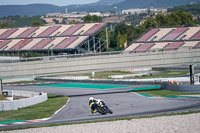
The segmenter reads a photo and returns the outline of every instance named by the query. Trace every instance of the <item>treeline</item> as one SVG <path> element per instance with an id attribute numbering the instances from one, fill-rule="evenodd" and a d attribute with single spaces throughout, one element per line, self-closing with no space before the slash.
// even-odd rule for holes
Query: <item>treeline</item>
<path id="1" fill-rule="evenodd" d="M 41 18 L 40 20 L 40 16 L 35 16 L 31 17 L 23 16 L 24 17 L 20 16 L 16 15 L 17 16 L 12 16 L 4 17 L 0 18 L 0 28 L 5 28 L 20 27 L 35 26 L 41 26 L 45 24 L 45 23 Z"/>
<path id="2" fill-rule="evenodd" d="M 178 6 L 173 8 L 169 8 L 168 11 L 171 12 L 180 10 L 183 11 L 189 12 L 193 14 L 195 16 L 196 16 L 197 19 L 199 24 L 200 24 L 200 4 L 192 4 L 192 5 Z"/>
<path id="3" fill-rule="evenodd" d="M 146 32 L 147 30 L 151 28 L 170 27 L 175 27 L 192 26 L 196 26 L 197 24 L 197 20 L 191 15 L 193 14 L 183 11 L 176 11 L 166 15 L 162 14 L 159 14 L 154 17 L 150 17 L 146 19 L 143 23 L 138 26 L 129 26 L 125 24 L 118 24 L 115 28 L 114 30 L 109 33 L 109 45 L 110 49 L 107 50 L 111 51 L 115 51 L 124 49 L 124 45 L 126 42 L 127 40 L 127 44 L 129 44 L 136 39 Z"/>

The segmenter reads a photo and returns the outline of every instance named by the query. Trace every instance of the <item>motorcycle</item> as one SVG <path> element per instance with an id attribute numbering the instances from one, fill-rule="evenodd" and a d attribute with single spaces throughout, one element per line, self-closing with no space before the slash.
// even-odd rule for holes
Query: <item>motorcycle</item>
<path id="1" fill-rule="evenodd" d="M 100 102 L 96 108 L 97 112 L 103 115 L 106 115 L 104 114 L 108 113 L 112 114 L 114 112 L 103 102 L 101 102 L 101 104 Z"/>

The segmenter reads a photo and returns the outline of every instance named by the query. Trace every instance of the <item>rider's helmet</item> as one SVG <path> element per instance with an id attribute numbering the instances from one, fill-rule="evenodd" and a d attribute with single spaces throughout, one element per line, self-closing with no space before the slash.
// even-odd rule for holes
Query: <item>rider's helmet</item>
<path id="1" fill-rule="evenodd" d="M 90 97 L 89 100 L 92 101 L 95 99 L 92 97 Z"/>

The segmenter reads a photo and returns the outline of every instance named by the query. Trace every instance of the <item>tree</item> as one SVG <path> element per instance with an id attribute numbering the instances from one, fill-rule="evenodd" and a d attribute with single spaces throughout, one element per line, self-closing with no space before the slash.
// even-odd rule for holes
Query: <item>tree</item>
<path id="1" fill-rule="evenodd" d="M 85 23 L 99 22 L 102 22 L 103 18 L 99 16 L 95 15 L 90 16 L 92 15 L 88 15 L 84 17 L 83 20 Z"/>
<path id="2" fill-rule="evenodd" d="M 36 20 L 32 22 L 32 26 L 42 26 L 43 25 L 41 21 L 37 20 Z"/>
<path id="3" fill-rule="evenodd" d="M 9 26 L 8 22 L 7 22 L 0 24 L 0 28 L 8 28 Z"/>

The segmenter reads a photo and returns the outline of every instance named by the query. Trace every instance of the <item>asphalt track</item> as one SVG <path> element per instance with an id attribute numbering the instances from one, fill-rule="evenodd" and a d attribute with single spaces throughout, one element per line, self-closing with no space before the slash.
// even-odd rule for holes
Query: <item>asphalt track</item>
<path id="1" fill-rule="evenodd" d="M 68 96 L 70 97 L 69 103 L 60 111 L 50 119 L 42 122 L 24 124 L 27 126 L 51 123 L 68 123 L 78 121 L 92 120 L 106 118 L 112 118 L 126 116 L 139 115 L 143 115 L 156 114 L 173 112 L 193 110 L 196 109 L 200 109 L 200 99 L 175 98 L 152 98 L 141 96 L 135 93 L 126 92 L 131 89 L 136 88 L 144 87 L 144 85 L 134 85 L 124 88 L 97 89 L 79 88 L 57 87 L 50 87 L 30 85 L 11 85 L 7 86 L 3 86 L 5 90 L 19 90 L 39 92 L 44 92 L 61 95 Z M 102 115 L 98 114 L 91 114 L 88 102 L 90 96 L 93 96 L 94 98 L 103 99 L 107 104 L 113 111 L 113 114 Z M 22 125 L 11 125 L 14 126 L 24 126 Z"/>

